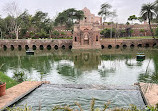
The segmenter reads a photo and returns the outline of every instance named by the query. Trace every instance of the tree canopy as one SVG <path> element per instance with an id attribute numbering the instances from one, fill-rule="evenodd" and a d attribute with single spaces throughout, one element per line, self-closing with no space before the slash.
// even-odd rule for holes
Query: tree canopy
<path id="1" fill-rule="evenodd" d="M 63 12 L 59 13 L 55 20 L 55 24 L 54 22 L 55 26 L 61 25 L 65 25 L 68 29 L 72 29 L 72 25 L 73 26 L 75 22 L 80 21 L 82 18 L 83 20 L 84 15 L 84 12 L 80 10 L 77 10 L 73 8 L 69 8 L 71 9 L 64 10 Z"/>

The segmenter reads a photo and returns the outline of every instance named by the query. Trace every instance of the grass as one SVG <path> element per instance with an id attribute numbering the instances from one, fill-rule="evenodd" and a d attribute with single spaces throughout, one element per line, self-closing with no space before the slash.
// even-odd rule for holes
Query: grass
<path id="1" fill-rule="evenodd" d="M 95 105 L 95 99 L 93 98 L 90 104 L 90 108 L 89 111 L 109 111 L 107 110 L 112 111 L 158 111 L 158 106 L 152 107 L 147 106 L 147 107 L 143 109 L 139 109 L 138 107 L 134 105 L 130 105 L 130 107 L 125 109 L 126 108 L 115 108 L 111 109 L 109 108 L 110 102 L 103 104 L 105 105 L 101 108 L 96 108 Z M 53 110 L 47 110 L 50 111 L 86 111 L 84 110 L 83 110 L 81 104 L 77 102 L 76 102 L 73 104 L 79 108 L 75 109 L 74 106 L 72 109 L 69 105 L 67 106 L 56 106 L 53 108 L 51 109 Z M 26 105 L 22 106 L 24 107 L 17 107 L 13 106 L 12 108 L 7 108 L 7 111 L 33 111 L 31 107 Z M 39 105 L 38 111 L 41 111 L 41 105 Z"/>
<path id="2" fill-rule="evenodd" d="M 151 36 L 136 36 L 138 37 L 132 36 L 134 37 L 125 37 L 115 38 L 118 39 L 153 39 L 153 37 Z M 104 39 L 116 39 L 114 38 L 101 38 Z M 158 36 L 156 36 L 154 37 L 158 39 Z"/>
<path id="3" fill-rule="evenodd" d="M 153 37 L 151 36 L 139 36 L 137 37 L 122 37 L 118 39 L 153 39 Z M 155 38 L 158 38 L 158 36 L 155 36 Z"/>
<path id="4" fill-rule="evenodd" d="M 6 82 L 6 87 L 7 89 L 12 87 L 18 84 L 18 82 L 17 82 L 6 75 L 4 73 L 0 72 L 0 81 L 2 82 Z"/>

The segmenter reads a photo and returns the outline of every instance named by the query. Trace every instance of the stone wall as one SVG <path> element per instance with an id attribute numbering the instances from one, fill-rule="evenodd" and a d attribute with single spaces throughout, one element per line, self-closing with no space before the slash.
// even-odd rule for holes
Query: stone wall
<path id="1" fill-rule="evenodd" d="M 34 49 L 38 49 L 42 50 L 47 49 L 55 49 L 53 48 L 57 49 L 60 48 L 67 49 L 71 49 L 72 47 L 72 40 L 0 40 L 0 49 L 9 49 L 7 48 L 14 49 L 29 49 L 27 48 Z"/>
<path id="2" fill-rule="evenodd" d="M 71 49 L 72 47 L 72 40 L 0 40 L 0 50 L 11 50 L 9 49 L 15 50 L 19 49 L 24 50 L 28 49 L 28 46 L 31 49 L 36 48 L 37 50 L 52 49 Z M 102 39 L 104 40 L 100 40 L 101 45 L 102 49 L 111 48 L 124 48 L 141 47 L 152 47 L 156 45 L 158 45 L 158 38 L 157 40 L 151 39 L 144 39 L 136 40 L 138 39 L 133 40 L 123 39 Z"/>
<path id="3" fill-rule="evenodd" d="M 142 47 L 153 47 L 157 45 L 158 45 L 158 38 L 157 40 L 151 39 L 115 39 L 117 40 L 113 39 L 105 39 L 101 40 L 101 45 L 102 49 L 107 48 L 127 48 Z"/>

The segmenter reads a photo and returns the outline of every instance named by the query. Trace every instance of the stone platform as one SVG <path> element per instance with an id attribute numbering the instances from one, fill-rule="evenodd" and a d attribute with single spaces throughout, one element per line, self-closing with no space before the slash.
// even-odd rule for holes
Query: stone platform
<path id="1" fill-rule="evenodd" d="M 1 97 L 0 98 L 0 111 L 5 109 L 6 108 L 19 100 L 34 90 L 43 84 L 46 84 L 50 82 L 39 82 L 31 81 L 27 81 L 25 82 L 24 82 L 15 86 L 11 88 L 6 90 L 6 95 Z"/>
<path id="2" fill-rule="evenodd" d="M 139 83 L 139 85 L 144 96 L 148 105 L 151 106 L 156 106 L 157 103 L 158 105 L 158 84 L 146 83 Z"/>

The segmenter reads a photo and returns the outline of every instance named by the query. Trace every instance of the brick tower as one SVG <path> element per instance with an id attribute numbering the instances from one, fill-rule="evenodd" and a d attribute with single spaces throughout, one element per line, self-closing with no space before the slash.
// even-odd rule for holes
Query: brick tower
<path id="1" fill-rule="evenodd" d="M 83 10 L 85 16 L 83 20 L 81 20 L 79 24 L 75 24 L 74 26 L 73 43 L 73 49 L 101 49 L 100 40 L 100 31 L 98 27 L 102 22 L 101 19 L 102 21 L 101 17 L 97 17 L 93 14 L 91 14 L 89 9 L 85 8 Z"/>

